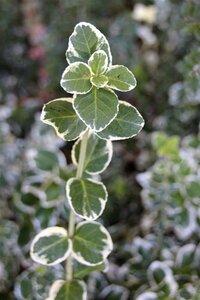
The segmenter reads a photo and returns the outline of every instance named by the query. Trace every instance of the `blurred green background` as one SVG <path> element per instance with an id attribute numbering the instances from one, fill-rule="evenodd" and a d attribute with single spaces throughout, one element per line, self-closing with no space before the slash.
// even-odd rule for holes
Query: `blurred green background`
<path id="1" fill-rule="evenodd" d="M 61 75 L 67 64 L 65 56 L 69 36 L 79 21 L 91 22 L 106 35 L 111 46 L 114 64 L 123 64 L 130 68 L 136 76 L 138 84 L 135 90 L 118 96 L 136 106 L 143 116 L 146 123 L 145 127 L 138 137 L 127 141 L 114 143 L 114 157 L 107 171 L 103 173 L 102 179 L 108 188 L 109 200 L 101 220 L 111 233 L 115 247 L 109 258 L 109 268 L 107 273 L 94 272 L 86 278 L 88 284 L 89 300 L 171 300 L 200 299 L 200 145 L 199 127 L 200 107 L 200 6 L 199 0 L 71 0 L 0 0 L 0 180 L 0 300 L 42 300 L 47 297 L 50 284 L 56 279 L 63 278 L 63 265 L 48 268 L 34 264 L 29 257 L 30 240 L 43 228 L 55 225 L 66 226 L 68 221 L 68 208 L 65 193 L 65 183 L 74 171 L 70 155 L 72 143 L 65 143 L 56 137 L 53 130 L 39 120 L 39 116 L 43 104 L 52 99 L 66 96 L 59 83 Z"/>

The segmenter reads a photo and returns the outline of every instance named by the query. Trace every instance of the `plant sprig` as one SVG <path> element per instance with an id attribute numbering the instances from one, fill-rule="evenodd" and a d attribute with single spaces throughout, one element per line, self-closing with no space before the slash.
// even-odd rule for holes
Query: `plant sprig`
<path id="1" fill-rule="evenodd" d="M 77 167 L 76 177 L 70 178 L 65 186 L 70 213 L 68 230 L 56 226 L 42 230 L 33 240 L 31 246 L 31 257 L 37 262 L 44 265 L 54 265 L 66 260 L 66 279 L 55 281 L 51 288 L 48 299 L 87 299 L 86 284 L 74 275 L 73 266 L 73 259 L 87 268 L 86 274 L 96 269 L 100 271 L 113 247 L 112 241 L 109 233 L 103 225 L 95 220 L 103 213 L 108 197 L 106 187 L 100 182 L 93 179 L 92 175 L 102 173 L 109 164 L 112 157 L 112 141 L 130 138 L 138 134 L 144 125 L 144 121 L 137 109 L 128 103 L 119 100 L 113 89 L 123 92 L 133 90 L 136 85 L 136 79 L 129 69 L 121 65 L 112 65 L 112 57 L 108 41 L 101 32 L 89 23 L 81 22 L 75 28 L 70 38 L 66 56 L 69 66 L 64 70 L 61 80 L 61 85 L 66 92 L 73 94 L 73 98 L 64 98 L 56 99 L 44 105 L 41 117 L 43 122 L 54 127 L 58 136 L 67 141 L 77 140 L 72 149 L 72 161 Z M 75 216 L 85 219 L 75 226 Z"/>

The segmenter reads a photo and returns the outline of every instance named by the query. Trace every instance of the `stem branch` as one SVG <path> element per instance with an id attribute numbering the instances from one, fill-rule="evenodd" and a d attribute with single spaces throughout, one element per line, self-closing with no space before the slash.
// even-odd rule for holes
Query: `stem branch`
<path id="1" fill-rule="evenodd" d="M 82 177 L 84 165 L 85 157 L 86 153 L 89 130 L 87 129 L 85 133 L 83 135 L 81 140 L 81 144 L 80 149 L 79 158 L 76 175 L 76 178 L 79 179 Z M 66 263 L 66 280 L 68 281 L 72 280 L 73 276 L 73 259 L 72 255 L 70 255 L 67 260 Z M 72 238 L 74 234 L 75 222 L 75 215 L 73 211 L 71 209 L 69 219 L 69 226 L 68 230 L 69 234 L 69 237 Z"/>

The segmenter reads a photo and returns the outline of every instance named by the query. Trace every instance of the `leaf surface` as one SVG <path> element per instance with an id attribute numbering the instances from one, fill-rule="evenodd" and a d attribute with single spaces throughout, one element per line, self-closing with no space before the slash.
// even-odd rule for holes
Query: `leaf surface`
<path id="1" fill-rule="evenodd" d="M 106 169 L 109 164 L 111 160 L 113 151 L 112 144 L 110 141 L 105 141 L 101 139 L 93 133 L 92 132 L 89 136 L 87 144 L 85 161 L 84 162 L 84 171 L 85 171 L 90 174 L 98 174 L 102 172 Z M 80 146 L 82 138 L 80 138 L 74 145 L 72 151 L 72 160 L 75 165 L 79 164 L 78 163 L 80 151 Z"/>
<path id="2" fill-rule="evenodd" d="M 99 51 L 94 52 L 89 59 L 88 64 L 89 65 L 91 69 L 93 74 L 98 75 L 102 74 L 107 70 L 108 64 L 108 58 L 105 52 L 106 51 L 101 50 L 97 50 Z"/>
<path id="3" fill-rule="evenodd" d="M 98 89 L 93 87 L 91 91 L 85 95 L 76 95 L 74 99 L 73 106 L 76 112 L 84 123 L 92 129 L 96 131 L 100 131 L 104 129 L 116 116 L 118 112 L 118 99 L 115 93 L 109 90 L 100 88 Z"/>
<path id="4" fill-rule="evenodd" d="M 74 278 L 81 279 L 82 279 L 92 272 L 99 271 L 107 272 L 108 262 L 106 261 L 101 264 L 94 266 L 88 266 L 81 264 L 80 265 L 77 261 L 75 265 L 73 274 Z"/>
<path id="5" fill-rule="evenodd" d="M 87 63 L 89 59 L 94 52 L 99 50 L 103 50 L 107 55 L 108 59 L 108 63 L 111 64 L 112 62 L 112 55 L 111 57 L 110 47 L 108 42 L 104 35 L 94 26 L 92 24 L 85 22 L 81 22 L 75 26 L 74 31 L 70 37 L 69 40 L 68 48 L 66 52 L 66 57 L 69 64 L 75 62 L 79 61 Z"/>
<path id="6" fill-rule="evenodd" d="M 126 67 L 122 65 L 114 65 L 109 68 L 105 75 L 108 77 L 108 81 L 107 86 L 113 89 L 118 90 L 123 92 L 132 90 L 133 89 L 136 87 L 136 80 L 132 72 Z"/>
<path id="7" fill-rule="evenodd" d="M 112 250 L 113 246 L 112 241 L 110 235 L 106 229 L 100 223 L 94 222 L 90 222 L 84 221 L 86 222 L 79 223 L 76 230 L 73 242 L 73 256 L 79 263 L 90 266 L 99 265 L 105 260 Z"/>
<path id="8" fill-rule="evenodd" d="M 66 92 L 71 93 L 84 94 L 88 92 L 89 92 L 92 87 L 91 83 L 90 82 L 91 73 L 90 69 L 87 65 L 87 64 L 80 62 L 77 62 L 70 64 L 64 71 L 62 75 L 61 81 L 60 83 L 62 87 Z"/>
<path id="9" fill-rule="evenodd" d="M 130 138 L 136 135 L 140 132 L 144 125 L 144 120 L 140 114 L 135 107 L 128 103 L 123 101 L 119 101 L 119 111 L 117 117 L 102 131 L 97 133 L 100 138 L 114 141 L 117 140 L 121 140 Z"/>
<path id="10" fill-rule="evenodd" d="M 73 108 L 72 103 L 72 99 L 70 98 L 60 98 L 49 102 L 48 103 L 44 105 L 43 110 L 41 116 L 41 120 L 45 123 L 50 125 L 55 129 L 58 136 L 65 140 L 69 141 L 74 140 L 80 136 L 86 129 L 86 125 L 80 120 Z"/>
<path id="11" fill-rule="evenodd" d="M 37 235 L 36 236 L 32 242 L 31 247 L 31 256 L 33 260 L 41 264 L 46 265 L 54 265 L 63 261 L 67 258 L 71 250 L 71 242 L 68 238 L 68 236 L 67 232 L 64 228 L 54 226 L 56 227 L 50 227 L 43 230 Z"/>
<path id="12" fill-rule="evenodd" d="M 66 189 L 67 191 L 67 196 L 70 206 L 75 213 L 82 218 L 89 220 L 94 220 L 98 218 L 102 213 L 105 207 L 107 200 L 107 192 L 105 187 L 102 183 L 87 179 L 81 179 L 71 178 L 67 183 Z"/>
<path id="13" fill-rule="evenodd" d="M 100 75 L 96 76 L 91 77 L 91 79 L 90 80 L 92 85 L 98 88 L 103 87 L 105 87 L 108 82 L 108 78 L 104 75 Z"/>
<path id="14" fill-rule="evenodd" d="M 82 281 L 77 280 L 73 280 L 69 282 L 67 282 L 63 280 L 56 280 L 51 287 L 50 291 L 49 292 L 49 297 L 45 300 L 86 300 L 87 298 L 87 293 L 85 283 Z"/>

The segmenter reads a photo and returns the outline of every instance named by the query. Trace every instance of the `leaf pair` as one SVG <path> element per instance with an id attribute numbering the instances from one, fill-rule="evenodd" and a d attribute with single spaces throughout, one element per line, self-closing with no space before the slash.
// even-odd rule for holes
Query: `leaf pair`
<path id="1" fill-rule="evenodd" d="M 89 92 L 93 87 L 102 88 L 106 87 L 121 91 L 123 92 L 132 90 L 136 85 L 136 80 L 133 74 L 129 69 L 122 65 L 116 65 L 108 67 L 108 60 L 107 56 L 105 52 L 101 50 L 94 52 L 88 61 L 88 65 L 82 62 L 76 62 L 69 65 L 65 70 L 62 75 L 61 81 L 61 85 L 66 92 L 74 94 L 85 94 Z"/>
<path id="2" fill-rule="evenodd" d="M 73 257 L 80 263 L 85 265 L 92 266 L 98 265 L 102 263 L 108 256 L 112 249 L 112 241 L 110 236 L 108 232 L 100 223 L 94 222 L 89 222 L 85 221 L 87 222 L 82 222 L 77 225 L 75 233 L 71 240 L 68 236 L 67 230 L 61 227 L 50 227 L 40 232 L 34 239 L 31 245 L 31 256 L 33 260 L 41 264 L 46 265 L 54 265 L 63 261 L 72 253 Z"/>
<path id="3" fill-rule="evenodd" d="M 54 127 L 58 135 L 63 139 L 69 141 L 74 140 L 81 136 L 87 128 L 86 124 L 78 117 L 72 105 L 72 100 L 69 98 L 61 98 L 48 102 L 43 108 L 41 119 L 44 123 L 48 124 Z M 117 115 L 113 121 L 103 130 L 97 133 L 100 138 L 110 140 L 117 140 L 130 138 L 138 134 L 144 125 L 144 121 L 142 117 L 135 107 L 123 101 L 119 101 L 119 110 Z M 91 127 L 94 125 L 99 127 L 102 124 L 94 119 L 97 116 L 105 121 L 109 119 L 110 113 L 108 103 L 117 101 L 114 93 L 99 88 L 96 92 L 98 99 L 103 99 L 104 94 L 108 96 L 110 92 L 113 98 L 107 98 L 106 105 L 104 101 L 96 102 L 96 106 L 92 110 L 88 109 L 88 103 L 92 108 L 93 102 L 90 102 L 90 93 L 86 95 L 85 102 L 85 110 L 82 100 L 80 102 L 78 97 L 74 102 L 74 106 L 81 107 L 83 111 L 84 115 Z M 106 93 L 102 93 L 102 91 L 106 91 Z"/>
<path id="4" fill-rule="evenodd" d="M 72 178 L 68 180 L 66 188 L 68 201 L 71 208 L 75 214 L 87 220 L 94 220 L 98 218 L 102 213 L 105 207 L 107 200 L 107 191 L 103 183 L 99 182 L 89 179 L 82 179 Z M 104 171 L 110 162 L 112 155 L 112 143 L 109 141 L 105 141 L 99 138 L 94 134 L 90 133 L 88 140 L 83 168 L 83 171 L 88 174 L 93 175 L 98 174 Z M 77 166 L 80 152 L 81 137 L 74 145 L 72 151 L 72 162 Z"/>

